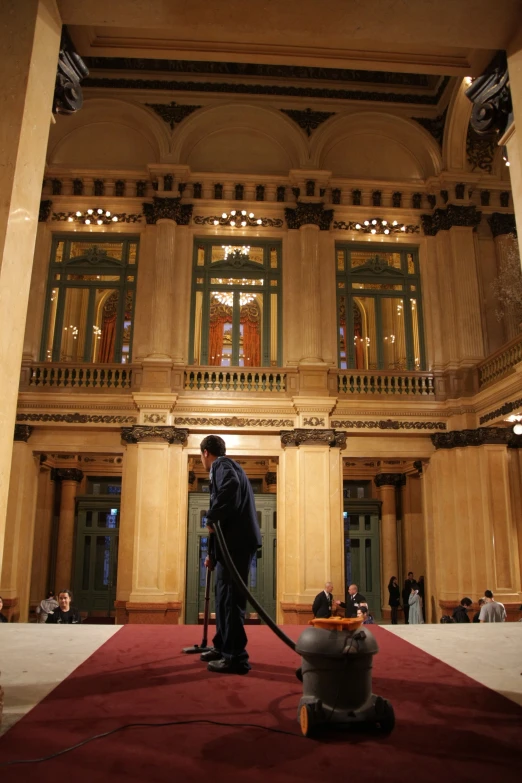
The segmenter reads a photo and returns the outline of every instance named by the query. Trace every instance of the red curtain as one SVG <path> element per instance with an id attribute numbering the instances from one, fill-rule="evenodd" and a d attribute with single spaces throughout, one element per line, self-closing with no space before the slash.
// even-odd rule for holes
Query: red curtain
<path id="1" fill-rule="evenodd" d="M 243 328 L 243 347 L 244 366 L 257 367 L 261 366 L 261 354 L 260 323 L 261 315 L 258 303 L 254 301 L 240 307 L 240 322 Z M 210 317 L 208 363 L 212 366 L 221 366 L 223 350 L 224 332 L 224 323 L 232 323 L 232 307 L 220 303 L 215 300 L 211 300 Z"/>
<path id="2" fill-rule="evenodd" d="M 103 308 L 101 341 L 98 359 L 99 363 L 110 363 L 114 361 L 114 355 L 118 296 L 118 292 L 114 291 L 107 299 Z"/>

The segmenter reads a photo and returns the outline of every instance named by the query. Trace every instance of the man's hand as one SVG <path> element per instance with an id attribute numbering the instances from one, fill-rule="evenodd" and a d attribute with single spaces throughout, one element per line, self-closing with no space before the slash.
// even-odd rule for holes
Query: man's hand
<path id="1" fill-rule="evenodd" d="M 215 533 L 214 528 L 213 529 L 208 523 L 206 527 L 210 535 Z"/>
<path id="2" fill-rule="evenodd" d="M 339 600 L 335 600 L 334 603 L 335 605 L 339 606 L 341 605 L 341 601 Z"/>
<path id="3" fill-rule="evenodd" d="M 205 559 L 204 564 L 207 569 L 211 571 L 213 571 L 215 566 L 211 558 L 207 555 Z"/>

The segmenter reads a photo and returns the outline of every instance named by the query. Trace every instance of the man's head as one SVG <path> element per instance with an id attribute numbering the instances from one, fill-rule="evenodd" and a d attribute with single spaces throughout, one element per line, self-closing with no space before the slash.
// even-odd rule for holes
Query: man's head
<path id="1" fill-rule="evenodd" d="M 465 598 L 461 599 L 460 604 L 467 609 L 468 608 L 472 606 L 472 600 L 468 597 L 463 597 Z"/>
<path id="2" fill-rule="evenodd" d="M 357 617 L 361 617 L 366 618 L 367 614 L 368 614 L 368 610 L 366 606 L 362 605 L 357 611 Z"/>
<path id="3" fill-rule="evenodd" d="M 357 594 L 358 590 L 358 588 L 356 584 L 351 584 L 348 589 L 349 594 L 353 596 Z"/>
<path id="4" fill-rule="evenodd" d="M 69 590 L 61 590 L 58 596 L 58 601 L 61 611 L 65 612 L 69 611 L 71 604 L 72 596 L 72 592 Z"/>
<path id="5" fill-rule="evenodd" d="M 226 455 L 226 445 L 224 440 L 220 437 L 216 435 L 208 435 L 200 442 L 201 457 L 201 461 L 206 470 L 210 470 L 210 467 L 217 457 Z"/>
<path id="6" fill-rule="evenodd" d="M 479 606 L 483 606 L 485 603 L 485 599 L 483 598 L 479 598 L 478 603 Z"/>
<path id="7" fill-rule="evenodd" d="M 408 578 L 409 580 L 413 580 L 414 575 L 412 571 L 408 572 Z"/>
<path id="8" fill-rule="evenodd" d="M 333 584 L 330 582 L 326 582 L 325 585 L 325 591 L 330 594 L 332 593 L 333 589 Z"/>
<path id="9" fill-rule="evenodd" d="M 493 599 L 493 594 L 491 590 L 485 590 L 484 594 L 486 601 L 492 601 Z"/>

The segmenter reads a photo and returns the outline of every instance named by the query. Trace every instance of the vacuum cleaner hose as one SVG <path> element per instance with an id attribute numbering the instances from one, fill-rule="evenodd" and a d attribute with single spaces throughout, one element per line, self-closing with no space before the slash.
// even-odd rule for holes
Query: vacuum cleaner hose
<path id="1" fill-rule="evenodd" d="M 295 652 L 296 643 L 291 639 L 281 630 L 267 613 L 258 601 L 252 595 L 243 581 L 229 553 L 220 525 L 219 520 L 213 524 L 220 550 L 224 558 L 225 564 L 237 586 L 260 616 L 275 634 L 289 647 Z"/>

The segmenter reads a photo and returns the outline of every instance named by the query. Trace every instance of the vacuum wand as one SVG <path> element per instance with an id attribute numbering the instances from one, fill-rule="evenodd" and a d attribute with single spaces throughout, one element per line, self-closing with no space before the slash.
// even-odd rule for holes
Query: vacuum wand
<path id="1" fill-rule="evenodd" d="M 204 601 L 204 612 L 203 635 L 201 645 L 194 645 L 191 647 L 183 648 L 182 652 L 186 654 L 200 654 L 208 651 L 212 648 L 207 647 L 207 640 L 210 611 L 210 599 L 211 577 L 211 571 L 208 567 L 206 571 L 205 596 Z"/>

